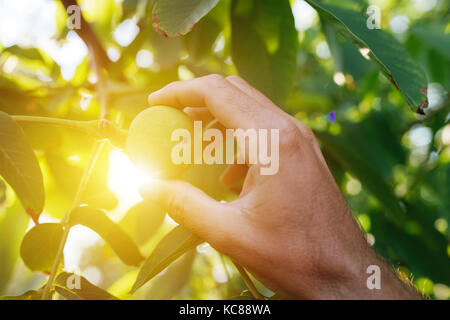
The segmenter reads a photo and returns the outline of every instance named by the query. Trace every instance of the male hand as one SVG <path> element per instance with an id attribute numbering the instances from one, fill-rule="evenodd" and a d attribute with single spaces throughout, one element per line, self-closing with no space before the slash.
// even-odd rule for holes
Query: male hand
<path id="1" fill-rule="evenodd" d="M 399 280 L 389 266 L 376 256 L 365 240 L 328 168 L 312 131 L 304 124 L 284 112 L 262 94 L 239 77 L 233 76 L 225 78 L 217 74 L 190 80 L 172 83 L 149 96 L 149 105 L 164 105 L 180 108 L 190 107 L 192 113 L 202 114 L 211 115 L 226 128 L 259 129 L 279 129 L 279 171 L 274 175 L 260 175 L 260 164 L 248 165 L 248 172 L 240 166 L 231 167 L 223 177 L 223 183 L 231 184 L 242 175 L 246 174 L 244 185 L 238 199 L 229 203 L 218 202 L 190 184 L 180 181 L 160 181 L 156 187 L 152 185 L 142 188 L 143 197 L 159 202 L 176 221 L 246 268 L 270 289 L 290 298 L 327 299 L 396 299 L 420 298 L 414 290 Z M 368 290 L 366 283 L 369 274 L 365 272 L 369 265 L 378 265 L 381 270 L 381 289 Z"/>

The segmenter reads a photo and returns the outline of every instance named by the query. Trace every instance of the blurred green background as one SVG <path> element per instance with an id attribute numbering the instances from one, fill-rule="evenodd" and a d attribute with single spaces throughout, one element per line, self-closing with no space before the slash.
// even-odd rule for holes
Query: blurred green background
<path id="1" fill-rule="evenodd" d="M 214 73 L 226 75 L 240 74 L 274 100 L 283 109 L 314 128 L 333 173 L 369 243 L 396 268 L 401 276 L 409 279 L 426 295 L 439 299 L 450 299 L 450 229 L 450 106 L 448 96 L 450 80 L 450 25 L 449 2 L 445 0 L 322 1 L 364 14 L 368 4 L 378 5 L 381 15 L 381 27 L 401 42 L 426 75 L 429 106 L 425 115 L 415 113 L 402 95 L 372 62 L 364 58 L 360 51 L 340 35 L 305 1 L 263 1 L 267 7 L 248 17 L 240 14 L 238 1 L 222 0 L 182 38 L 166 38 L 152 29 L 151 0 L 79 0 L 83 15 L 97 35 L 107 55 L 107 88 L 113 120 L 125 129 L 135 115 L 147 107 L 146 98 L 149 93 L 171 82 Z M 36 115 L 81 120 L 99 119 L 100 107 L 95 90 L 96 76 L 89 64 L 88 49 L 77 33 L 67 28 L 67 12 L 58 0 L 0 0 L 0 110 L 12 115 Z M 184 256 L 131 297 L 128 293 L 137 274 L 137 268 L 124 266 L 99 236 L 87 228 L 78 226 L 71 230 L 65 252 L 65 270 L 79 272 L 92 283 L 121 298 L 154 299 L 223 299 L 239 295 L 246 286 L 229 260 L 205 243 Z M 46 202 L 41 222 L 59 221 L 71 203 L 92 145 L 91 138 L 60 128 L 29 125 L 22 127 L 38 157 L 44 177 Z M 146 222 L 150 227 L 143 230 L 138 223 L 123 218 L 128 210 L 141 201 L 136 186 L 136 172 L 121 150 L 108 146 L 102 153 L 85 197 L 85 201 L 102 208 L 136 240 L 146 257 L 158 241 L 175 223 L 163 214 L 155 213 Z M 22 263 L 19 250 L 24 233 L 33 225 L 10 187 L 0 179 L 0 296 L 21 294 L 25 291 L 42 287 L 47 276 L 32 272 Z M 230 200 L 237 196 L 219 186 L 217 179 L 224 167 L 197 168 L 188 179 L 219 200 Z M 334 112 L 336 121 L 330 121 L 329 112 Z M 260 291 L 269 294 L 268 290 L 258 283 Z"/>

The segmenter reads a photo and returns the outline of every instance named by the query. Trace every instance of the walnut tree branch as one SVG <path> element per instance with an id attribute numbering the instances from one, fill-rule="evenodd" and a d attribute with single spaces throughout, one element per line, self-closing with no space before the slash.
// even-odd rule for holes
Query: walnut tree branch
<path id="1" fill-rule="evenodd" d="M 101 107 L 101 119 L 108 119 L 109 116 L 108 111 L 108 98 L 105 78 L 104 75 L 104 69 L 109 66 L 110 62 L 104 49 L 101 42 L 88 22 L 84 18 L 82 14 L 80 16 L 80 28 L 74 30 L 86 44 L 91 60 L 92 66 L 97 77 L 96 89 Z M 73 5 L 78 6 L 77 0 L 61 0 L 66 10 Z"/>

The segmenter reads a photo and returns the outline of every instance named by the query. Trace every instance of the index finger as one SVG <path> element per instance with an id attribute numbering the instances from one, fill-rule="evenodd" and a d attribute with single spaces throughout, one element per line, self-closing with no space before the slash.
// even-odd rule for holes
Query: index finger
<path id="1" fill-rule="evenodd" d="M 159 90 L 151 94 L 148 99 L 149 105 L 156 105 L 160 104 L 175 107 L 181 109 L 185 107 L 207 107 L 213 116 L 221 122 L 226 128 L 241 128 L 245 129 L 254 128 L 273 128 L 277 123 L 276 118 L 284 119 L 268 108 L 260 104 L 251 97 L 221 76 L 216 74 L 189 80 L 174 82 Z"/>

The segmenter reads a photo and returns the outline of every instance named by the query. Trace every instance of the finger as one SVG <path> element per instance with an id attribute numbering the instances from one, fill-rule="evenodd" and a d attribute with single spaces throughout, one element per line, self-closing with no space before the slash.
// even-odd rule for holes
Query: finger
<path id="1" fill-rule="evenodd" d="M 270 128 L 279 123 L 275 119 L 276 115 L 273 111 L 263 107 L 251 97 L 233 85 L 223 77 L 219 75 L 211 75 L 203 77 L 197 78 L 185 81 L 174 82 L 163 88 L 153 93 L 149 97 L 149 104 L 154 105 L 161 104 L 179 108 L 190 107 L 207 107 L 213 116 L 221 122 L 226 128 Z"/>
<path id="2" fill-rule="evenodd" d="M 183 111 L 192 119 L 198 121 L 202 121 L 203 126 L 205 126 L 213 120 L 215 120 L 213 116 L 206 107 L 202 108 L 197 108 L 186 107 Z"/>
<path id="3" fill-rule="evenodd" d="M 228 188 L 233 188 L 241 184 L 245 178 L 249 169 L 249 167 L 245 164 L 230 164 L 225 170 L 220 177 L 220 180 L 221 184 Z"/>
<path id="4" fill-rule="evenodd" d="M 276 110 L 281 111 L 273 102 L 262 93 L 260 91 L 253 87 L 246 81 L 242 78 L 238 76 L 229 76 L 225 79 L 230 82 L 244 92 L 256 100 L 256 101 L 269 107 L 269 106 L 273 108 L 273 110 Z"/>
<path id="5" fill-rule="evenodd" d="M 245 80 L 238 76 L 230 76 L 226 78 L 226 79 L 233 84 L 260 103 L 264 104 L 273 109 L 273 111 L 283 116 L 287 117 L 298 127 L 306 141 L 310 143 L 313 147 L 314 151 L 319 159 L 323 164 L 327 164 L 321 152 L 320 148 L 316 139 L 313 133 L 309 127 L 305 124 L 296 118 L 286 113 L 278 107 L 269 99 L 265 96 L 259 91 L 247 83 Z"/>
<path id="6" fill-rule="evenodd" d="M 206 129 L 217 129 L 221 131 L 224 136 L 226 133 L 226 129 L 217 119 L 213 119 L 206 127 Z"/>
<path id="7" fill-rule="evenodd" d="M 158 180 L 150 183 L 142 187 L 140 191 L 142 196 L 145 200 L 154 201 L 162 206 L 176 222 L 182 225 L 201 238 L 213 245 L 221 246 L 230 241 L 233 237 L 234 225 L 239 219 L 240 215 L 236 212 L 236 208 L 217 201 L 211 198 L 199 189 L 183 181 L 166 181 Z"/>

